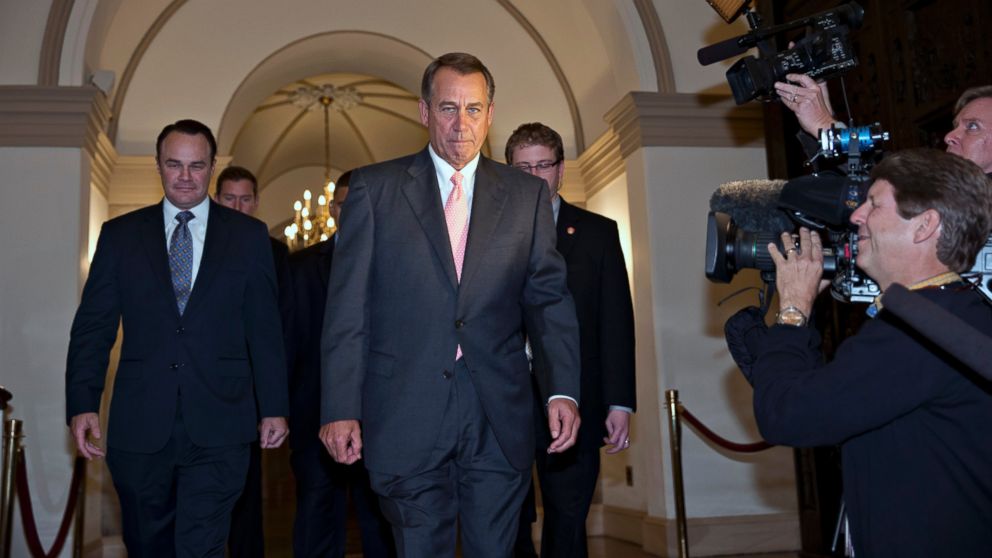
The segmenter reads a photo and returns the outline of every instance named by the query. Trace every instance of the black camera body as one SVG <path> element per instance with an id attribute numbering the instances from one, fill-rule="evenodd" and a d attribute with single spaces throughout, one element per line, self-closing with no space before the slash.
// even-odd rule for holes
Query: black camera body
<path id="1" fill-rule="evenodd" d="M 727 70 L 726 77 L 738 105 L 760 97 L 771 97 L 774 92 L 774 82 L 785 81 L 787 73 L 805 74 L 814 79 L 821 81 L 837 76 L 857 66 L 857 58 L 849 37 L 849 28 L 839 23 L 840 17 L 832 12 L 818 18 L 814 24 L 815 30 L 805 36 L 793 48 L 779 52 L 767 58 L 748 56 L 740 59 Z"/>
<path id="2" fill-rule="evenodd" d="M 877 148 L 879 142 L 888 140 L 889 135 L 876 125 L 851 128 L 833 128 L 822 130 L 820 136 L 821 148 L 817 155 L 828 158 L 847 155 L 847 174 L 816 174 L 800 177 L 784 183 L 765 185 L 763 193 L 742 192 L 737 182 L 717 190 L 713 197 L 707 223 L 705 274 L 710 281 L 726 283 L 740 270 L 748 268 L 760 270 L 766 283 L 774 282 L 774 266 L 767 245 L 774 242 L 782 252 L 781 233 L 804 225 L 821 237 L 824 255 L 824 277 L 831 280 L 831 295 L 844 302 L 871 302 L 880 292 L 878 285 L 857 268 L 857 232 L 849 221 L 851 214 L 864 201 L 870 181 L 869 171 L 880 152 Z M 735 215 L 745 222 L 738 225 Z"/>
<path id="3" fill-rule="evenodd" d="M 850 37 L 850 30 L 861 28 L 865 11 L 854 1 L 831 10 L 822 12 L 777 26 L 763 27 L 760 16 L 752 11 L 745 11 L 751 30 L 748 34 L 729 39 L 700 49 L 696 55 L 701 64 L 706 65 L 741 54 L 754 47 L 758 47 L 759 56 L 747 56 L 739 60 L 727 70 L 726 76 L 737 104 L 743 104 L 755 98 L 775 99 L 774 82 L 784 80 L 788 73 L 805 74 L 821 82 L 843 73 L 857 66 L 857 59 Z M 800 27 L 807 27 L 807 34 L 790 49 L 779 52 L 775 51 L 774 40 L 777 35 Z"/>

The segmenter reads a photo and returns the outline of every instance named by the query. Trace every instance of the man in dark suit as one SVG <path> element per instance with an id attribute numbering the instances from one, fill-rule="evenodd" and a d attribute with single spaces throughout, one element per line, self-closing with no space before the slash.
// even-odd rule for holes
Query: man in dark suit
<path id="1" fill-rule="evenodd" d="M 430 146 L 416 154 L 354 171 L 333 266 L 322 343 L 321 439 L 337 462 L 352 463 L 364 455 L 372 483 L 393 530 L 400 556 L 454 556 L 456 520 L 461 530 L 464 556 L 503 557 L 510 555 L 533 455 L 533 406 L 523 332 L 524 322 L 532 343 L 549 361 L 540 378 L 553 439 L 547 451 L 560 452 L 572 446 L 578 433 L 578 331 L 573 304 L 566 288 L 564 262 L 554 248 L 554 227 L 547 189 L 540 180 L 479 155 L 492 120 L 494 84 L 488 69 L 474 56 L 456 53 L 441 56 L 427 67 L 422 84 L 420 115 L 429 132 Z"/>
<path id="2" fill-rule="evenodd" d="M 287 435 L 288 398 L 274 271 L 264 224 L 209 201 L 207 193 L 216 153 L 216 143 L 208 127 L 190 119 L 165 126 L 156 143 L 156 160 L 165 195 L 163 202 L 105 222 L 71 332 L 66 371 L 67 419 L 79 453 L 89 459 L 103 457 L 98 413 L 110 353 L 120 324 L 124 330 L 109 419 L 107 461 L 121 503 L 124 543 L 132 556 L 223 556 L 232 508 L 244 485 L 249 459 L 249 444 L 261 437 L 262 448 L 278 447 Z"/>
<path id="3" fill-rule="evenodd" d="M 347 465 L 334 462 L 319 440 L 321 379 L 320 360 L 320 337 L 323 327 L 329 279 L 337 237 L 337 233 L 329 239 L 294 253 L 290 258 L 294 298 L 294 320 L 299 350 L 290 368 L 290 433 L 291 462 L 296 482 L 297 505 L 293 536 L 293 556 L 344 558 L 346 551 L 346 526 L 349 490 L 358 515 L 362 544 L 362 553 L 365 558 L 382 558 L 394 556 L 392 535 L 369 483 L 368 474 L 362 462 Z M 351 171 L 338 178 L 329 206 L 330 214 L 339 228 L 340 208 L 347 196 Z"/>
<path id="4" fill-rule="evenodd" d="M 262 517 L 262 472 L 260 443 L 250 445 L 250 460 L 245 486 L 233 509 L 228 545 L 231 558 L 259 558 L 264 556 L 264 533 Z M 253 217 L 259 206 L 258 183 L 253 173 L 244 167 L 230 166 L 221 171 L 217 178 L 214 198 L 217 203 Z M 289 254 L 287 244 L 270 237 L 270 241 L 275 268 L 281 323 L 283 327 L 284 346 L 289 364 L 291 351 L 290 324 L 292 313 L 292 297 L 290 291 L 289 266 Z"/>
<path id="5" fill-rule="evenodd" d="M 553 455 L 542 451 L 549 432 L 538 425 L 536 461 L 544 513 L 540 556 L 576 558 L 587 556 L 585 523 L 599 475 L 601 446 L 608 445 L 607 454 L 615 454 L 629 447 L 629 417 L 635 407 L 635 383 L 633 310 L 628 280 L 616 222 L 565 202 L 558 193 L 564 173 L 564 153 L 561 135 L 539 122 L 519 126 L 508 140 L 505 155 L 508 163 L 545 180 L 550 192 L 557 229 L 557 249 L 566 260 L 569 290 L 574 298 L 580 331 L 582 417 L 583 427 L 575 447 L 564 453 Z M 534 555 L 529 523 L 522 520 L 520 533 L 524 549 L 517 554 Z M 535 367 L 543 366 L 541 359 L 536 358 Z M 532 491 L 527 505 L 533 506 Z"/>

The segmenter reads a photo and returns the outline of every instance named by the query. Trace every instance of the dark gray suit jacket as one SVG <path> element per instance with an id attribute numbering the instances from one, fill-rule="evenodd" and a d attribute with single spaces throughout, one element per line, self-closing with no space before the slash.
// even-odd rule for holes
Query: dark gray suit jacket
<path id="1" fill-rule="evenodd" d="M 564 261 L 555 249 L 556 236 L 548 190 L 542 180 L 482 157 L 477 168 L 468 240 L 461 283 L 457 281 L 434 165 L 426 148 L 414 155 L 356 170 L 351 181 L 331 275 L 322 346 L 322 423 L 353 418 L 362 421 L 365 460 L 370 471 L 401 475 L 417 472 L 428 460 L 435 445 L 450 390 L 456 346 L 460 345 L 488 420 L 508 461 L 521 471 L 532 466 L 534 441 L 531 383 L 522 330 L 525 323 L 533 345 L 547 354 L 549 363 L 539 380 L 545 395 L 579 396 L 578 330 L 573 302 L 567 291 Z"/>

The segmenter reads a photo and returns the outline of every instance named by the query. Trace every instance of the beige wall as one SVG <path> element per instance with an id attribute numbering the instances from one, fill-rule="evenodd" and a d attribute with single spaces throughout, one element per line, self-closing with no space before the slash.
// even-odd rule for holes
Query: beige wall
<path id="1" fill-rule="evenodd" d="M 5 262 L 0 277 L 0 352 L 3 356 L 0 380 L 14 395 L 10 416 L 24 421 L 26 457 L 34 509 L 42 541 L 54 540 L 67 499 L 74 454 L 65 424 L 64 383 L 65 358 L 69 329 L 81 288 L 81 276 L 85 266 L 90 224 L 89 209 L 90 186 L 79 177 L 90 175 L 88 158 L 79 148 L 0 148 L 0 208 L 4 209 L 0 223 L 0 261 Z M 28 556 L 19 519 L 15 517 L 12 556 Z"/>
<path id="2" fill-rule="evenodd" d="M 15 84 L 32 84 L 37 83 L 39 63 L 43 36 L 48 16 L 51 0 L 0 0 L 0 85 Z"/>

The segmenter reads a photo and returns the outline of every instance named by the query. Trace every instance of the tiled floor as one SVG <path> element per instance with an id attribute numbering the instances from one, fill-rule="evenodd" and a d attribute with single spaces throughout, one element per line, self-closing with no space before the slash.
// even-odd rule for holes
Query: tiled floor
<path id="1" fill-rule="evenodd" d="M 589 554 L 590 558 L 654 558 L 655 555 L 648 554 L 642 551 L 639 546 L 619 540 L 606 537 L 591 537 L 589 540 Z M 798 558 L 798 553 L 776 553 L 772 554 L 757 554 L 726 556 L 721 558 Z"/>
<path id="2" fill-rule="evenodd" d="M 295 494 L 295 485 L 289 465 L 288 450 L 284 448 L 263 452 L 263 467 L 264 475 L 263 502 L 265 530 L 266 558 L 290 558 L 292 554 L 292 521 L 294 516 Z M 638 545 L 606 537 L 590 537 L 589 542 L 589 558 L 651 558 L 655 556 L 644 552 Z M 361 558 L 361 553 L 357 525 L 349 525 L 348 558 Z M 723 557 L 726 558 L 797 558 L 798 553 L 778 553 L 774 554 L 755 554 Z"/>

